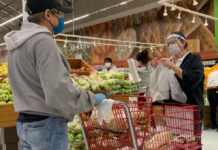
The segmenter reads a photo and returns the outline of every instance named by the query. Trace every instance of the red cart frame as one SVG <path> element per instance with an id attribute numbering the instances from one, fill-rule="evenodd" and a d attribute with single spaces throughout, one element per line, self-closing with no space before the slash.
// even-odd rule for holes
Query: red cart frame
<path id="1" fill-rule="evenodd" d="M 110 121 L 104 121 L 100 126 L 96 118 L 93 118 L 91 114 L 97 110 L 93 109 L 90 113 L 80 114 L 80 119 L 87 150 L 158 150 L 195 150 L 201 148 L 201 127 L 200 112 L 195 105 L 176 104 L 166 103 L 160 105 L 152 106 L 152 97 L 137 96 L 123 95 L 116 95 L 111 98 L 115 100 L 112 109 L 112 117 Z M 146 100 L 146 102 L 137 102 L 138 97 L 144 97 Z"/>

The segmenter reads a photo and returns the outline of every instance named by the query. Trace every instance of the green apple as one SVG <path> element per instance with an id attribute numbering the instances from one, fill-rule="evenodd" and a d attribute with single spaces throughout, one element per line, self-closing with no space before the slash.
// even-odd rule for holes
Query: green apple
<path id="1" fill-rule="evenodd" d="M 9 95 L 10 93 L 10 91 L 6 90 L 2 90 L 2 94 Z"/>
<path id="2" fill-rule="evenodd" d="M 9 84 L 5 86 L 5 90 L 11 91 L 11 88 Z"/>
<path id="3" fill-rule="evenodd" d="M 0 95 L 4 93 L 2 92 L 5 90 L 1 89 L 0 90 Z"/>
<path id="4" fill-rule="evenodd" d="M 1 101 L 5 101 L 4 102 L 8 101 L 8 95 L 4 94 L 0 95 L 2 96 L 1 99 Z"/>
<path id="5" fill-rule="evenodd" d="M 8 101 L 7 104 L 13 104 L 13 101 Z"/>
<path id="6" fill-rule="evenodd" d="M 3 80 L 3 83 L 9 83 L 9 79 L 7 78 Z"/>
<path id="7" fill-rule="evenodd" d="M 4 104 L 8 104 L 6 102 L 2 101 L 0 101 L 0 105 Z"/>
<path id="8" fill-rule="evenodd" d="M 3 89 L 4 85 L 3 83 L 0 83 L 0 89 Z"/>
<path id="9" fill-rule="evenodd" d="M 13 101 L 13 95 L 11 93 L 8 97 L 10 101 Z"/>

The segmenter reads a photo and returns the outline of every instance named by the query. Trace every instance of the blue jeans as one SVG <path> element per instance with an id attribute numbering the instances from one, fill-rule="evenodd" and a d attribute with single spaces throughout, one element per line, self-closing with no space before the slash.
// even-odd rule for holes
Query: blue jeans
<path id="1" fill-rule="evenodd" d="M 17 122 L 17 132 L 20 140 L 21 150 L 68 150 L 68 137 L 67 120 L 62 118 L 56 117 L 50 117 L 48 118 L 40 121 L 23 123 L 24 122 Z"/>

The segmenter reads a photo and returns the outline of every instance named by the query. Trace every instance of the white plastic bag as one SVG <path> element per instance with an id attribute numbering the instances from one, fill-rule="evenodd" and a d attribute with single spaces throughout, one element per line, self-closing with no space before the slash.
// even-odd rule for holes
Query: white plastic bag
<path id="1" fill-rule="evenodd" d="M 187 99 L 187 97 L 183 91 L 182 90 L 178 81 L 172 71 L 166 67 L 164 67 L 160 62 L 157 67 L 153 69 L 150 80 L 151 86 L 151 95 L 153 98 L 153 102 L 160 100 L 170 99 L 170 90 L 171 92 L 172 99 L 182 103 L 186 103 Z"/>
<path id="2" fill-rule="evenodd" d="M 167 75 L 165 75 L 166 70 L 164 70 L 164 66 L 163 68 L 162 64 L 157 64 L 159 65 L 155 68 L 153 68 L 150 78 L 150 85 L 151 83 L 150 88 L 151 95 L 153 98 L 153 102 L 154 102 L 158 100 L 170 99 L 169 98 L 169 90 L 170 88 Z"/>
<path id="3" fill-rule="evenodd" d="M 103 101 L 98 105 L 97 104 L 96 108 L 98 112 L 98 121 L 99 125 L 102 125 L 103 120 L 107 120 L 106 121 L 111 119 L 112 106 L 114 102 L 115 101 L 111 99 L 107 99 Z"/>

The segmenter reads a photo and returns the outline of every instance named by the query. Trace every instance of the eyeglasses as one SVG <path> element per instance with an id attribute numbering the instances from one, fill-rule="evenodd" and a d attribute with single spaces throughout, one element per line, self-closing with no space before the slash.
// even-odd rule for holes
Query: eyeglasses
<path id="1" fill-rule="evenodd" d="M 64 13 L 56 9 L 51 9 L 51 12 L 54 16 L 56 14 L 62 16 L 64 16 Z"/>

